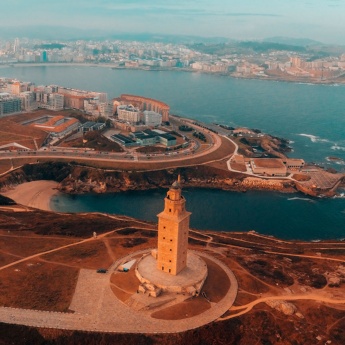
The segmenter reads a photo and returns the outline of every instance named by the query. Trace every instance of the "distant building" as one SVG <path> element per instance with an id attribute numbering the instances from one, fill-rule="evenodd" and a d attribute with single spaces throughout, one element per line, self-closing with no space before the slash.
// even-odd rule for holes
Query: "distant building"
<path id="1" fill-rule="evenodd" d="M 103 103 L 107 103 L 107 94 L 98 92 L 87 91 L 63 87 L 59 87 L 58 92 L 64 96 L 64 107 L 66 108 L 84 110 L 84 101 L 93 100 L 96 104 Z"/>
<path id="2" fill-rule="evenodd" d="M 8 93 L 0 93 L 0 116 L 6 115 L 9 114 L 21 112 L 21 98 L 17 96 L 13 96 Z"/>
<path id="3" fill-rule="evenodd" d="M 151 127 L 156 127 L 161 125 L 162 123 L 162 115 L 158 113 L 153 111 L 149 111 L 145 110 L 143 113 L 144 121 L 145 125 Z"/>
<path id="4" fill-rule="evenodd" d="M 116 135 L 112 135 L 111 138 L 113 140 L 121 145 L 127 147 L 136 146 L 139 144 L 134 139 L 124 135 L 120 134 L 114 134 Z"/>
<path id="5" fill-rule="evenodd" d="M 57 93 L 44 93 L 41 98 L 41 99 L 38 103 L 38 107 L 40 108 L 47 109 L 55 111 L 59 111 L 64 109 L 64 96 Z"/>
<path id="6" fill-rule="evenodd" d="M 135 132 L 130 134 L 130 136 L 136 139 L 137 143 L 141 146 L 150 146 L 158 144 L 161 144 L 167 147 L 170 147 L 176 145 L 176 137 L 168 133 L 162 131 L 158 131 L 146 129 L 146 130 Z"/>
<path id="7" fill-rule="evenodd" d="M 104 129 L 106 127 L 105 123 L 97 123 L 92 121 L 88 121 L 79 127 L 79 131 L 82 131 L 83 133 L 91 131 L 100 130 Z"/>
<path id="8" fill-rule="evenodd" d="M 27 91 L 25 92 L 20 93 L 19 97 L 21 98 L 21 107 L 23 111 L 32 111 L 38 108 L 38 105 L 36 101 L 35 94 L 34 92 Z"/>
<path id="9" fill-rule="evenodd" d="M 100 116 L 106 117 L 107 118 L 113 115 L 113 104 L 108 102 L 103 102 L 99 104 L 99 112 Z"/>
<path id="10" fill-rule="evenodd" d="M 169 115 L 170 107 L 166 104 L 165 103 L 158 100 L 153 99 L 139 96 L 126 94 L 122 94 L 120 97 L 120 102 L 123 104 L 132 105 L 139 108 L 142 112 L 143 111 L 147 110 L 156 112 L 162 115 L 162 121 L 164 122 L 168 122 L 169 120 Z"/>
<path id="11" fill-rule="evenodd" d="M 283 160 L 283 162 L 286 166 L 288 170 L 293 171 L 300 171 L 305 165 L 305 161 L 302 159 L 287 159 Z"/>
<path id="12" fill-rule="evenodd" d="M 287 168 L 284 164 L 282 160 L 283 159 L 273 158 L 254 158 L 250 160 L 250 165 L 252 170 L 254 174 L 265 176 L 272 176 L 270 177 L 278 176 L 282 177 L 286 176 L 287 172 Z"/>
<path id="13" fill-rule="evenodd" d="M 121 120 L 131 123 L 131 124 L 135 124 L 140 122 L 140 110 L 132 105 L 121 105 L 117 107 L 117 109 L 118 119 Z"/>
<path id="14" fill-rule="evenodd" d="M 47 51 L 42 51 L 41 56 L 41 62 L 48 62 L 48 58 Z"/>
<path id="15" fill-rule="evenodd" d="M 61 138 L 77 130 L 80 125 L 80 123 L 77 119 L 68 117 L 60 116 L 53 116 L 47 115 L 32 120 L 26 121 L 22 124 L 43 130 L 51 135 L 51 136 Z"/>

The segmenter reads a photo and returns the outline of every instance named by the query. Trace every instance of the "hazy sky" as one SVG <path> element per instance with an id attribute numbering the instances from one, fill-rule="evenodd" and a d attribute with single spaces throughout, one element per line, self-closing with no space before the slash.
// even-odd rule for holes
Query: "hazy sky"
<path id="1" fill-rule="evenodd" d="M 305 37 L 328 43 L 338 43 L 345 44 L 345 0 L 160 0 L 21 0 L 0 0 L 0 26 L 27 25 L 59 25 L 89 29 L 104 29 L 115 32 L 141 32 L 171 34 L 180 34 L 206 36 L 219 36 L 237 39 L 257 39 L 275 36 L 283 36 L 300 38 Z"/>

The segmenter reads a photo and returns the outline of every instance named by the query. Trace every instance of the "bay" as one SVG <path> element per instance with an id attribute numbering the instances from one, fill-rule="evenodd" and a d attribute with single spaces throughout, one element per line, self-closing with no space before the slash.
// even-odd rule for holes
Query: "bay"
<path id="1" fill-rule="evenodd" d="M 54 84 L 81 89 L 107 92 L 110 99 L 124 93 L 136 94 L 161 100 L 169 104 L 173 114 L 184 116 L 208 123 L 215 122 L 236 126 L 243 126 L 260 129 L 265 132 L 292 140 L 293 152 L 288 156 L 300 158 L 342 171 L 344 167 L 343 162 L 329 162 L 326 157 L 335 156 L 345 161 L 345 86 L 315 85 L 257 80 L 237 79 L 213 75 L 172 71 L 115 70 L 102 67 L 72 66 L 27 66 L 23 67 L 0 67 L 0 77 L 10 77 L 45 85 Z M 338 238 L 345 238 L 345 198 L 323 200 L 306 198 L 300 194 L 282 194 L 257 192 L 239 193 L 196 189 L 187 191 L 188 208 L 193 212 L 191 221 L 194 228 L 230 231 L 245 230 L 253 230 L 283 238 L 305 239 Z M 149 220 L 156 220 L 155 216 L 162 208 L 165 191 L 147 191 L 143 192 L 98 195 L 60 196 L 52 201 L 52 207 L 58 211 L 95 211 L 124 214 Z"/>
<path id="2" fill-rule="evenodd" d="M 270 235 L 284 239 L 312 240 L 317 239 L 341 239 L 345 237 L 344 225 L 345 211 L 345 199 L 314 199 L 297 194 L 286 194 L 263 192 L 252 192 L 242 193 L 208 189 L 199 189 L 184 189 L 183 194 L 186 199 L 186 209 L 192 212 L 190 224 L 192 228 L 207 230 L 226 231 L 245 231 L 254 230 L 260 233 Z M 67 195 L 58 195 L 52 198 L 50 207 L 59 212 L 103 212 L 113 214 L 120 214 L 130 216 L 144 220 L 157 221 L 156 215 L 164 209 L 164 200 L 167 190 L 163 189 L 156 190 L 101 194 Z"/>

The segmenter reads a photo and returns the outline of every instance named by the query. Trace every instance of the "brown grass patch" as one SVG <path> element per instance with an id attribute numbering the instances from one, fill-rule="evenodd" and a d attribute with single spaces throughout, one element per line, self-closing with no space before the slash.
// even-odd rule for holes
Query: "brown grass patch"
<path id="1" fill-rule="evenodd" d="M 64 267 L 50 263 L 44 263 L 36 261 L 24 262 L 6 270 L 0 271 L 0 303 L 2 306 L 53 311 L 67 311 L 75 289 L 79 269 Z"/>
<path id="2" fill-rule="evenodd" d="M 98 214 L 60 214 L 51 212 L 36 210 L 32 212 L 12 212 L 10 219 L 8 216 L 9 212 L 0 210 L 0 230 L 17 232 L 25 230 L 35 232 L 33 233 L 44 235 L 54 235 L 76 237 L 91 237 L 94 231 L 95 231 L 99 234 L 126 226 L 131 227 L 135 222 L 129 219 L 128 220 L 116 219 Z M 1 221 L 4 217 L 8 217 L 5 222 Z"/>
<path id="3" fill-rule="evenodd" d="M 242 270 L 242 271 L 235 269 L 232 268 L 233 272 L 237 275 L 236 276 L 238 282 L 239 288 L 245 291 L 250 293 L 255 294 L 265 293 L 269 291 L 269 287 L 258 280 L 252 277 Z"/>
<path id="4" fill-rule="evenodd" d="M 9 264 L 18 260 L 19 259 L 21 259 L 17 256 L 13 256 L 13 255 L 1 252 L 0 253 L 0 267 Z"/>
<path id="5" fill-rule="evenodd" d="M 98 240 L 94 240 L 89 242 L 76 245 L 68 248 L 62 249 L 57 252 L 50 253 L 42 256 L 43 259 L 47 260 L 52 262 L 61 263 L 81 268 L 92 269 L 96 269 L 100 267 L 108 267 L 112 264 L 112 260 L 109 256 L 107 249 L 104 243 Z"/>
<path id="6" fill-rule="evenodd" d="M 109 238 L 109 244 L 113 252 L 116 259 L 118 259 L 125 256 L 129 253 L 134 251 L 138 251 L 149 248 L 156 247 L 157 243 L 157 242 L 156 238 L 147 238 L 145 243 L 139 244 L 137 245 L 132 249 L 124 246 L 125 243 L 127 243 L 128 239 L 124 238 Z"/>
<path id="7" fill-rule="evenodd" d="M 269 261 L 267 257 L 265 259 L 261 259 L 251 260 L 243 259 L 239 260 L 240 264 L 254 276 L 270 285 L 275 285 L 279 284 L 281 286 L 285 287 L 290 286 L 294 283 L 294 279 L 290 276 L 284 272 L 284 268 L 276 262 Z"/>
<path id="8" fill-rule="evenodd" d="M 26 257 L 53 249 L 58 248 L 65 245 L 76 242 L 76 240 L 64 238 L 59 239 L 45 238 L 28 238 L 24 236 L 22 237 L 4 237 L 0 236 L 0 248 L 6 248 L 6 252 L 21 257 Z"/>
<path id="9" fill-rule="evenodd" d="M 101 151 L 110 152 L 124 152 L 123 148 L 117 143 L 112 141 L 105 137 L 98 131 L 89 131 L 82 137 L 76 139 L 65 141 L 60 144 L 61 147 L 73 147 L 89 149 L 93 149 Z M 84 140 L 88 140 L 85 143 Z"/>

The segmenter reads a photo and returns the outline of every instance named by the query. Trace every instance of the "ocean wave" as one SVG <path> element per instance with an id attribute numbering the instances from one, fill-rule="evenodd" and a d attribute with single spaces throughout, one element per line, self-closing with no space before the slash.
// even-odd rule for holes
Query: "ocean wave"
<path id="1" fill-rule="evenodd" d="M 295 197 L 291 198 L 286 199 L 289 201 L 298 200 L 307 201 L 313 203 L 315 203 L 315 201 L 311 199 L 307 198 Z"/>
<path id="2" fill-rule="evenodd" d="M 331 146 L 331 149 L 334 150 L 338 150 L 345 151 L 345 147 L 337 145 L 338 144 L 333 144 L 335 145 Z"/>
<path id="3" fill-rule="evenodd" d="M 343 158 L 331 157 L 326 157 L 326 161 L 329 162 L 325 164 L 332 164 L 330 163 L 340 165 L 345 165 L 345 160 L 341 159 Z"/>
<path id="4" fill-rule="evenodd" d="M 345 198 L 345 193 L 341 193 L 339 194 L 334 196 L 333 198 L 341 198 L 341 199 Z"/>
<path id="5" fill-rule="evenodd" d="M 331 142 L 327 139 L 323 139 L 319 137 L 314 135 L 301 133 L 302 134 L 298 134 L 298 135 L 309 138 L 312 142 L 316 143 L 317 142 Z"/>

